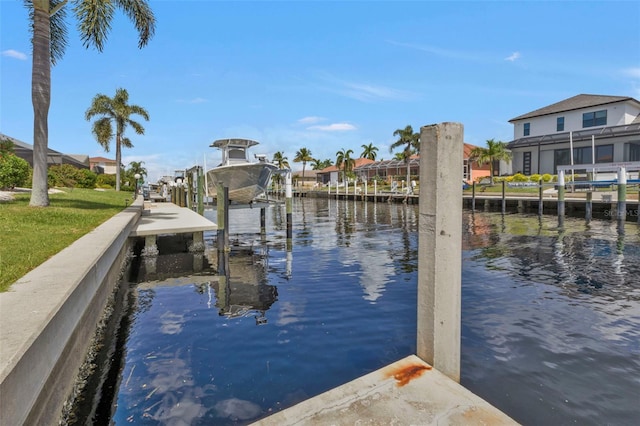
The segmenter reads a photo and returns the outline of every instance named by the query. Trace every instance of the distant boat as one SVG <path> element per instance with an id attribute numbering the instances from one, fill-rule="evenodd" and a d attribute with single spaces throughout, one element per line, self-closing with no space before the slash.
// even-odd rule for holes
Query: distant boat
<path id="1" fill-rule="evenodd" d="M 258 141 L 234 138 L 217 140 L 209 146 L 222 150 L 222 162 L 217 166 L 207 171 L 207 182 L 208 196 L 217 198 L 217 191 L 220 184 L 229 188 L 229 203 L 250 204 L 258 197 L 264 194 L 268 186 L 273 171 L 278 170 L 277 166 L 268 162 L 265 155 L 256 155 L 258 162 L 250 162 L 248 154 L 248 148 L 258 145 Z"/>

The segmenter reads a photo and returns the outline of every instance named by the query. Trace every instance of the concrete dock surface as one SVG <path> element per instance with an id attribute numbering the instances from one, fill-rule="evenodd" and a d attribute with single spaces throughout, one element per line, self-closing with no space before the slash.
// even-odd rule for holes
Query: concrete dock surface
<path id="1" fill-rule="evenodd" d="M 254 425 L 265 426 L 304 425 L 512 425 L 519 424 L 499 410 L 448 377 L 434 369 L 414 354 L 394 363 L 258 421 Z"/>
<path id="2" fill-rule="evenodd" d="M 180 207 L 175 204 L 168 202 L 155 203 L 153 202 L 144 202 L 144 210 L 136 229 L 132 231 L 131 236 L 141 236 L 200 232 L 213 230 L 217 230 L 217 225 L 209 220 L 188 208 L 184 207 Z"/>

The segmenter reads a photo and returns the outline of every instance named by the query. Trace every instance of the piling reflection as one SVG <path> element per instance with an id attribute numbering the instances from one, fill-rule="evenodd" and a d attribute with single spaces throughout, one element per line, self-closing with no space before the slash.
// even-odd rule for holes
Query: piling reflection
<path id="1" fill-rule="evenodd" d="M 230 253 L 217 253 L 217 261 L 214 266 L 220 271 L 225 271 L 224 275 L 219 275 L 218 280 L 210 285 L 216 293 L 216 301 L 215 305 L 218 309 L 219 315 L 229 318 L 236 318 L 254 315 L 258 325 L 267 324 L 267 319 L 265 314 L 277 299 L 278 293 L 276 287 L 268 284 L 267 270 L 268 266 L 267 257 L 259 255 L 252 249 L 235 249 Z"/>
<path id="2" fill-rule="evenodd" d="M 633 252 L 631 258 L 637 256 L 638 246 L 627 242 L 637 242 L 638 238 L 625 232 L 625 227 L 616 222 L 594 221 L 584 224 L 579 221 L 567 220 L 560 226 L 550 218 L 546 220 L 533 216 L 511 216 L 506 223 L 502 215 L 468 213 L 464 215 L 463 249 L 474 252 L 472 259 L 485 259 L 488 268 L 505 271 L 524 284 L 549 284 L 560 287 L 565 294 L 575 297 L 586 294 L 603 296 L 622 300 L 627 298 L 640 299 L 639 281 L 640 267 L 636 262 L 626 260 L 629 249 Z M 636 226 L 630 223 L 627 227 Z"/>

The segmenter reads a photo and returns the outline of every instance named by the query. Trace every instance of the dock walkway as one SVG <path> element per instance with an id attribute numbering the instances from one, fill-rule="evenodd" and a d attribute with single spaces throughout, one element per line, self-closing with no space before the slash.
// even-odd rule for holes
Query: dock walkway
<path id="1" fill-rule="evenodd" d="M 204 244 L 203 239 L 203 232 L 208 231 L 217 230 L 216 224 L 188 208 L 184 207 L 180 207 L 172 203 L 163 202 L 159 203 L 145 202 L 143 213 L 140 218 L 136 227 L 130 234 L 131 237 L 145 237 L 145 247 L 151 247 L 156 245 L 157 236 L 161 235 L 178 234 L 193 234 L 193 243 L 198 246 Z"/>
<path id="2" fill-rule="evenodd" d="M 307 425 L 355 425 L 359 424 L 386 425 L 515 425 L 519 424 L 505 414 L 448 377 L 436 370 L 416 356 L 412 355 L 383 368 L 366 375 L 258 421 L 253 425 L 262 426 Z"/>

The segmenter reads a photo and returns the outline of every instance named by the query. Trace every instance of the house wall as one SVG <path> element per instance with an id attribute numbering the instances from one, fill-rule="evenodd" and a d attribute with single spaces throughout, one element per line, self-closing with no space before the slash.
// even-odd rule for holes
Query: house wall
<path id="1" fill-rule="evenodd" d="M 528 119 L 513 121 L 514 129 L 514 139 L 518 139 L 524 137 L 524 123 L 530 123 L 530 134 L 527 136 L 538 136 L 572 131 L 583 130 L 582 124 L 583 114 L 589 112 L 593 112 L 603 110 L 607 110 L 607 122 L 606 126 L 610 126 L 622 125 L 631 123 L 640 113 L 640 109 L 625 102 L 619 102 L 571 111 L 567 111 Z M 564 117 L 564 131 L 558 131 L 556 126 L 558 117 Z M 587 127 L 593 129 L 605 126 Z"/>

